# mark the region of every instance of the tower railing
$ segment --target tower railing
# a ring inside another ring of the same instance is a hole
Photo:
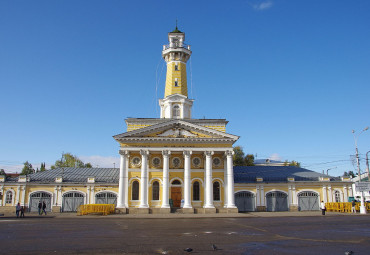
[[[175,44],[171,44],[163,45],[163,50],[166,50],[172,48],[172,49],[179,48],[183,48],[189,50],[190,50],[190,45],[188,45],[184,43],[173,43]]]

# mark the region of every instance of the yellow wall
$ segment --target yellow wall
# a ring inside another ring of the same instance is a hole
[[[179,62],[168,62],[167,65],[166,85],[165,86],[165,97],[175,94],[180,94],[188,97],[187,86],[186,64]],[[178,81],[178,85],[176,88],[175,83],[175,79],[179,80]],[[175,65],[178,65],[178,71],[175,70]]]

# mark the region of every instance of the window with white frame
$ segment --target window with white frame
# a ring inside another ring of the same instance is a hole
[[[178,78],[175,78],[174,85],[176,87],[180,86],[179,85],[178,82]]]
[[[200,199],[200,186],[198,181],[197,181],[193,183],[193,200],[195,201],[199,201]]]
[[[156,181],[154,183],[153,181],[152,190],[153,195],[152,198],[154,200],[159,200],[159,183],[160,182]]]
[[[337,189],[337,191],[335,191],[334,195],[335,193],[335,202],[341,202],[341,198],[340,193]]]
[[[132,185],[132,200],[139,200],[139,183],[138,181],[134,181]]]
[[[12,204],[13,197],[13,193],[11,191],[7,191],[6,196],[6,202],[4,203],[8,204]]]
[[[216,182],[213,183],[213,200],[216,201],[220,201],[220,183],[216,181]]]
[[[174,105],[173,108],[173,118],[177,118],[180,117],[180,106],[178,105]]]

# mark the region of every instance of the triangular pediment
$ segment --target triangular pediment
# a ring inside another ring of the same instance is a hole
[[[225,139],[231,141],[235,141],[240,137],[233,135],[229,134],[219,131],[202,126],[191,123],[184,120],[169,120],[169,121],[162,123],[138,129],[114,136],[117,141],[122,141],[128,139],[136,138],[149,139],[161,139],[159,140],[168,139],[185,139],[189,140],[197,139],[195,140],[204,139]]]

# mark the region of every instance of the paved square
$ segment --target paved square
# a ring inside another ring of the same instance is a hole
[[[105,217],[86,218],[82,217],[60,218],[27,218],[23,219],[9,218],[0,218],[0,253],[5,254],[185,254],[184,248],[193,248],[192,253],[203,254],[343,254],[347,251],[352,251],[356,254],[368,254],[370,250],[370,216],[352,215],[354,216],[276,217],[222,218],[155,219],[132,219]],[[212,244],[216,245],[218,249],[213,251]]]

